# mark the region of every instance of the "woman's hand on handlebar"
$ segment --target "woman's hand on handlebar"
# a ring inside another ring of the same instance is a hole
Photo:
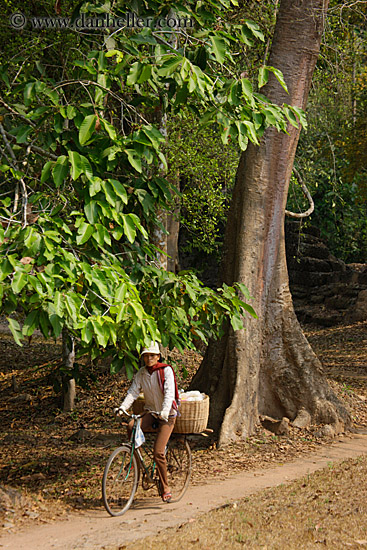
[[[130,416],[129,412],[128,414],[124,407],[119,407],[114,409],[114,414],[117,416]]]

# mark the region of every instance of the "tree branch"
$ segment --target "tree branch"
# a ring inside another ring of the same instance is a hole
[[[58,158],[58,156],[37,146],[32,144],[25,143],[23,144],[17,144],[23,147],[30,147],[32,151],[33,151],[41,155],[51,159],[56,161]],[[9,133],[5,131],[5,134],[8,139],[12,140],[16,140],[16,137]]]
[[[36,124],[35,123],[16,111],[10,106],[1,98],[0,99],[0,104],[4,106],[10,113],[18,117],[28,124],[35,128],[36,126]]]
[[[85,80],[73,80],[69,81],[62,82],[54,86],[53,90],[57,90],[59,88],[70,85],[75,84],[79,84],[83,86],[88,85],[86,86],[92,85],[96,86],[103,90],[107,93],[113,97],[122,104],[124,104],[126,108],[135,113],[135,115],[139,117],[145,124],[149,124],[147,120],[143,116],[143,115],[136,110],[133,106],[127,103],[117,94],[110,89],[102,85],[97,82],[88,80],[84,81]]]
[[[298,181],[301,186],[303,192],[309,201],[310,205],[310,207],[306,212],[302,213],[294,213],[290,211],[286,210],[285,209],[285,214],[291,217],[301,219],[299,218],[304,218],[310,216],[314,210],[314,203],[312,198],[298,171],[294,168],[293,167],[293,171]]]
[[[17,211],[19,199],[19,181],[20,181],[22,188],[22,203],[23,221],[22,228],[26,227],[27,223],[27,210],[28,198],[26,185],[22,176],[18,182],[16,182],[14,202],[13,210],[14,214]],[[0,121],[0,131],[2,135],[5,145],[9,152],[12,160],[11,163],[12,167],[17,171],[17,160],[13,150],[7,138],[7,133],[4,128]]]

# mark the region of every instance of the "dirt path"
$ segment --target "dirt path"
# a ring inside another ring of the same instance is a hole
[[[330,463],[367,454],[367,432],[350,436],[341,437],[331,444],[323,446],[316,452],[303,457],[293,462],[267,469],[255,470],[238,474],[224,481],[213,482],[203,485],[190,488],[182,501],[176,504],[164,505],[157,499],[136,505],[120,518],[109,518],[104,509],[88,512],[81,515],[71,515],[65,520],[42,526],[36,526],[11,534],[7,534],[0,538],[0,549],[17,550],[87,550],[119,549],[129,542],[156,533],[165,528],[182,524],[199,515],[229,502],[249,495],[265,488],[288,482],[313,472],[326,466]]]

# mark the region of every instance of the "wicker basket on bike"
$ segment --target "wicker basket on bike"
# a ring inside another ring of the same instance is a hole
[[[176,419],[174,430],[174,433],[180,433],[184,434],[195,433],[200,433],[206,429],[209,415],[209,396],[202,394],[203,398],[199,401],[183,400],[180,403],[179,410],[179,415]],[[134,414],[141,414],[144,410],[145,401],[142,393],[136,400],[133,405],[133,410]]]

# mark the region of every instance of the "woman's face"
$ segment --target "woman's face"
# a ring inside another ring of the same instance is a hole
[[[155,366],[158,361],[159,361],[160,355],[157,354],[147,353],[143,355],[143,357],[144,363],[146,367],[151,367]]]

